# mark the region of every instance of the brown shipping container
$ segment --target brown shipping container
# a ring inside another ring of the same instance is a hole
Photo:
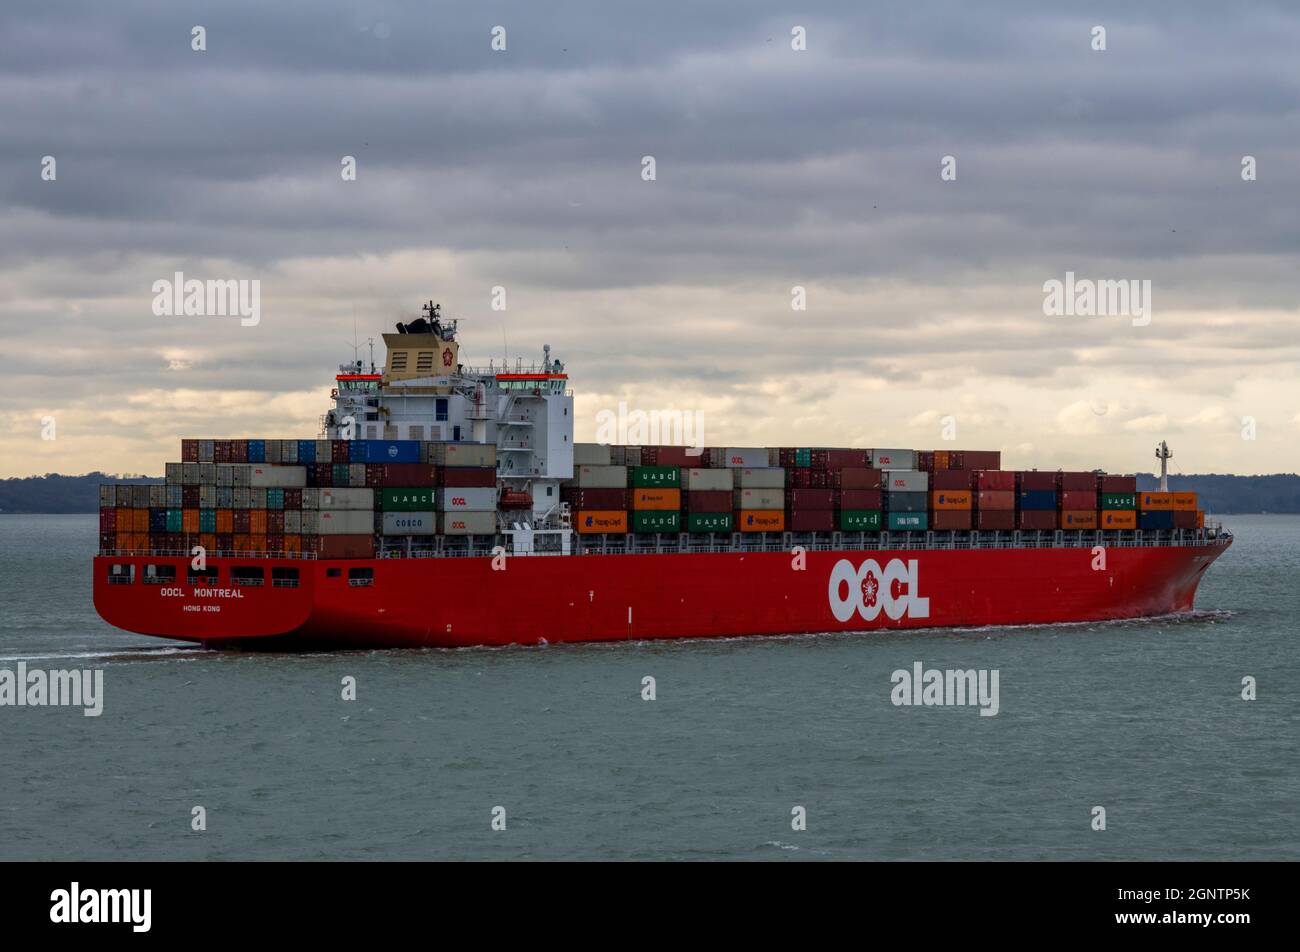
[[[1096,481],[1096,474],[1089,472],[1062,472],[1057,474],[1057,489],[1062,492],[1069,491],[1095,491]]]
[[[1104,493],[1137,493],[1136,476],[1130,475],[1102,475],[1097,477],[1097,491]]]
[[[835,472],[824,470],[816,470],[804,468],[787,469],[788,484],[790,488],[813,489],[822,489],[833,488],[835,484]]]
[[[442,470],[442,485],[446,487],[459,488],[471,488],[496,487],[496,469],[484,467],[447,467]]]
[[[1015,529],[1015,513],[1012,508],[1004,509],[981,509],[975,512],[975,528],[985,531],[1010,531]]]
[[[964,531],[972,529],[972,512],[969,508],[960,510],[936,510],[929,517],[929,529],[937,531]]]
[[[974,489],[981,491],[1005,491],[1014,493],[1016,489],[1016,473],[1012,471],[990,470],[976,470],[974,474]]]
[[[853,467],[835,470],[832,474],[832,487],[842,490],[879,490],[881,486],[881,471],[877,469]]]
[[[702,467],[702,453],[689,447],[667,446],[643,447],[641,455],[642,465],[688,467]]]
[[[937,450],[929,454],[933,463],[928,470],[932,472],[945,471],[950,469],[950,459],[951,455],[950,451],[942,450]]]
[[[1056,491],[1056,473],[1047,471],[1023,471],[1017,473],[1018,491],[1041,491],[1045,490]]]
[[[237,509],[232,511],[232,528],[233,533],[246,534],[250,531],[250,510],[244,509]]]
[[[1065,509],[1060,512],[1060,528],[1066,530],[1095,530],[1098,526],[1097,510],[1093,509],[1075,510]]]
[[[969,510],[972,506],[972,493],[968,490],[938,490],[930,493],[930,509],[936,512],[947,510]]]
[[[927,473],[932,472],[936,469],[935,452],[931,451],[918,451],[916,454],[916,468]]]
[[[1172,514],[1173,516],[1173,525],[1175,529],[1194,529],[1198,527],[1197,511],[1193,510],[1175,509]]]
[[[438,485],[438,466],[427,463],[385,463],[381,464],[373,464],[380,472],[381,486],[406,488],[423,487],[432,487]],[[489,467],[488,472],[494,472]]]
[[[196,439],[182,439],[182,453],[181,457],[184,462],[199,462],[199,441]]]
[[[577,512],[574,518],[574,524],[580,534],[624,533],[628,532],[627,513],[623,511],[586,510]]]
[[[1096,492],[1091,490],[1062,490],[1058,498],[1058,507],[1063,511],[1069,511],[1096,510],[1098,502]]]
[[[840,510],[876,510],[882,508],[882,494],[880,488],[872,489],[845,489],[840,492],[839,506]]]
[[[989,451],[967,450],[962,453],[962,468],[968,470],[998,470],[1001,466],[1001,451]]]
[[[862,468],[867,466],[868,460],[867,456],[868,451],[864,449],[830,449],[824,451],[826,455],[826,464],[825,468],[833,470],[847,468]]]
[[[829,532],[835,530],[835,513],[831,508],[811,510],[792,510],[787,523],[787,530],[798,532]]]
[[[1023,530],[1053,530],[1057,528],[1058,513],[1054,510],[1023,510],[1018,513],[1017,518],[1018,527]]]
[[[374,556],[373,534],[358,535],[324,535],[312,537],[312,547],[320,559],[368,559]]]
[[[625,489],[564,487],[561,492],[561,498],[576,510],[626,511],[629,507],[629,491]],[[724,492],[720,494],[726,497],[728,509],[730,506],[730,492]]]
[[[969,490],[972,486],[972,475],[969,471],[959,470],[938,469],[930,476],[930,489],[935,490]]]
[[[796,489],[786,492],[786,506],[789,510],[802,512],[823,510],[828,511],[833,510],[835,506],[835,492],[830,489]],[[792,523],[791,528],[795,531],[815,531],[800,528]]]
[[[732,511],[732,492],[727,490],[690,490],[685,495],[685,507],[688,511],[700,513],[716,513]]]

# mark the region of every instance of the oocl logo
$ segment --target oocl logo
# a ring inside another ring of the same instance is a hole
[[[875,620],[883,610],[889,619],[898,620],[907,615],[913,618],[929,618],[929,598],[919,596],[918,565],[916,560],[903,561],[899,559],[892,559],[883,570],[875,560],[869,559],[856,569],[849,560],[840,559],[831,572],[828,588],[829,603],[835,618],[841,622],[848,622],[856,612],[864,621]]]

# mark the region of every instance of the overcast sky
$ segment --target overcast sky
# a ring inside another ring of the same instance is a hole
[[[579,439],[593,439],[598,411],[617,408],[703,410],[708,445],[835,445],[1002,449],[1006,467],[1151,469],[1154,443],[1169,439],[1177,472],[1293,472],[1300,468],[1300,271],[1300,6],[1284,3],[927,3],[299,2],[86,2],[0,6],[0,339],[6,359],[0,473],[160,472],[184,436],[314,437],[338,363],[352,356],[354,317],[362,345],[433,298],[461,323],[463,358],[536,357],[547,342],[572,375]],[[155,317],[152,284],[179,271],[188,278],[260,280],[261,323],[247,328],[234,316]],[[1043,283],[1078,278],[1151,281],[1152,316],[1045,316]],[[792,310],[792,287],[806,287],[807,310]],[[505,287],[507,310],[492,310],[491,288]],[[206,51],[191,49],[193,26],[206,28]],[[357,180],[343,180],[341,159],[357,158]],[[956,180],[941,180],[942,157],[955,157]],[[1257,180],[1243,181],[1243,156],[1254,156]],[[807,50],[792,50],[792,28],[804,27]],[[490,48],[495,26],[505,27],[506,51]],[[655,180],[643,180],[643,156],[655,157]],[[44,156],[55,157],[55,180],[42,178]]]

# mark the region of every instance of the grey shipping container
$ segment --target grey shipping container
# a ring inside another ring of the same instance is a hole
[[[723,465],[729,468],[744,468],[757,469],[768,468],[768,449],[764,447],[726,447],[724,450]]]
[[[882,478],[882,487],[888,492],[926,492],[929,487],[929,473],[913,470],[896,470],[886,473]]]
[[[419,512],[397,512],[385,511],[382,516],[382,534],[387,535],[434,535],[437,530],[437,520],[436,515],[433,511]]]
[[[199,463],[182,463],[182,483],[185,485],[197,485],[199,482]]]
[[[250,509],[250,497],[251,491],[249,487],[245,486],[232,488],[232,496],[233,508],[240,509]]]
[[[734,501],[736,509],[773,510],[780,510],[784,508],[784,491],[780,489],[763,489],[748,488],[735,490]]]
[[[255,487],[295,488],[306,486],[306,471],[304,466],[257,464],[247,464],[248,485]],[[362,486],[364,484],[365,467],[361,465]]]
[[[871,467],[884,470],[916,470],[916,455],[914,450],[895,448],[880,448],[871,450]]]
[[[320,510],[374,510],[374,493],[372,488],[321,488],[319,492],[318,503]]]
[[[611,448],[608,444],[586,443],[575,443],[573,450],[573,462],[575,466],[589,465],[604,466],[612,465],[611,456]]]
[[[614,465],[608,466],[585,466],[575,467],[578,486],[584,488],[627,488],[628,482],[627,467]]]
[[[492,535],[496,533],[496,512],[446,512],[438,514],[440,532],[445,535]]]
[[[199,443],[198,460],[204,462],[210,462],[214,461],[215,449],[215,441],[211,439],[200,439]]]
[[[300,534],[302,530],[302,511],[289,509],[284,512],[285,525],[284,530],[286,534]]]
[[[927,510],[929,495],[925,492],[890,492],[885,495],[885,508],[891,512],[923,512]]]
[[[778,467],[762,467],[760,468],[740,468],[735,471],[737,488],[747,488],[780,489],[785,487],[785,469]]]
[[[216,484],[220,487],[233,487],[234,481],[233,466],[230,464],[216,464]]]
[[[496,507],[496,489],[492,487],[462,488],[449,487],[437,489],[437,508],[442,511],[493,511]]]
[[[298,462],[298,440],[281,440],[277,441],[280,446],[280,462],[286,464],[294,464]]]
[[[99,503],[101,508],[110,508],[116,506],[116,487],[112,484],[100,484],[99,489]]]
[[[683,488],[689,491],[703,491],[732,490],[734,486],[734,472],[729,469],[689,468],[683,471]]]
[[[329,535],[374,533],[374,515],[370,509],[327,509],[319,512],[317,532],[321,535]]]
[[[199,481],[200,485],[216,485],[216,464],[209,462],[199,462]]]
[[[179,462],[167,462],[165,465],[165,483],[168,485],[182,485],[183,473],[183,464]]]
[[[300,512],[300,524],[301,534],[308,535],[318,534],[319,522],[319,512],[314,509],[310,510],[304,510]]]

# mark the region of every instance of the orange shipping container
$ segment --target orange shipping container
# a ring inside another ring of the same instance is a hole
[[[115,520],[114,524],[118,532],[129,532],[133,531],[133,510],[128,507],[117,507]]]
[[[250,509],[250,534],[257,535],[265,535],[267,531],[267,511],[264,509]]]
[[[930,493],[931,509],[936,510],[963,510],[972,508],[972,493],[967,490],[935,490]]]
[[[115,538],[115,549],[121,551],[129,550],[131,546],[132,537],[130,532],[117,532]]]
[[[1195,511],[1198,507],[1197,493],[1179,492],[1171,493],[1172,500],[1171,507],[1174,510],[1189,511]]]
[[[580,534],[623,533],[628,532],[627,519],[627,513],[623,511],[586,510],[577,512],[574,521]]]
[[[299,554],[301,551],[301,536],[297,534],[284,535],[284,552],[287,554]]]
[[[1096,510],[1062,510],[1060,520],[1060,528],[1067,530],[1086,529],[1096,529],[1098,525],[1098,516]]]
[[[199,544],[208,552],[215,552],[217,548],[216,538],[215,534],[200,534]]]
[[[1137,513],[1133,510],[1103,510],[1100,515],[1099,528],[1106,530],[1129,529],[1135,529],[1137,524]]]
[[[784,510],[740,510],[735,520],[736,528],[742,532],[779,531],[784,531]]]
[[[199,509],[182,509],[182,532],[188,534],[198,534],[200,530],[199,517]]]
[[[234,534],[234,551],[239,552],[246,552],[250,551],[250,537],[247,533]]]
[[[233,510],[229,509],[216,509],[215,521],[216,532],[223,534],[233,533]]]
[[[636,488],[632,490],[633,496],[633,508],[637,510],[662,511],[675,511],[681,508],[680,489],[652,488]]]
[[[1197,511],[1197,527],[1203,529],[1205,526],[1205,513],[1202,511]]]
[[[137,533],[149,534],[149,510],[146,508],[137,508],[132,510],[133,514],[132,532]]]
[[[266,534],[249,534],[249,551],[256,552],[265,552],[268,550],[267,543],[267,538]]]
[[[1173,498],[1175,494],[1168,492],[1139,492],[1138,497],[1138,505],[1141,510],[1173,510]]]
[[[950,468],[950,451],[944,451],[936,450],[933,454],[934,463],[933,468],[936,470],[946,470]]]

